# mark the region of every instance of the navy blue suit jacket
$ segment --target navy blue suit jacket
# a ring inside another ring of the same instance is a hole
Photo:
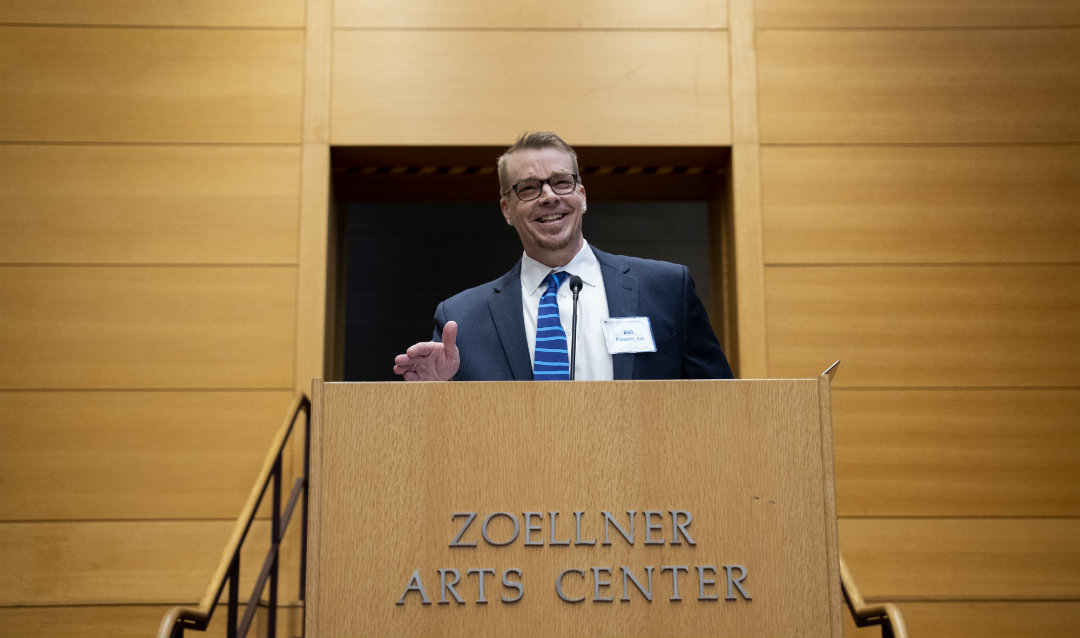
[[[611,317],[647,316],[650,320],[657,349],[655,353],[613,354],[613,377],[618,380],[699,378],[704,379],[730,379],[733,374],[708,320],[706,311],[696,292],[687,268],[673,263],[614,255],[592,248],[600,264]],[[454,379],[467,381],[532,380],[532,369],[523,319],[519,261],[508,273],[493,281],[464,291],[441,303],[435,313],[435,340],[440,342],[442,329],[447,321],[454,320],[458,325],[457,345],[461,355],[461,365]]]

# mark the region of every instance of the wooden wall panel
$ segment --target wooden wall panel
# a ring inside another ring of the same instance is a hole
[[[51,638],[57,636],[107,636],[111,638],[144,638],[155,635],[165,615],[173,605],[105,605],[99,606],[64,606],[0,607],[0,638]],[[299,636],[303,635],[303,609],[295,605],[286,606],[279,602],[277,629],[278,635]],[[226,636],[227,611],[221,606],[214,614],[206,632],[188,632],[186,636],[198,636],[202,638],[222,638]],[[268,616],[264,605],[256,614],[249,636],[267,636],[265,623]]]
[[[1080,331],[1073,317],[1080,316],[1080,230],[1075,203],[1080,192],[1080,0],[855,1],[754,0],[757,27],[766,334],[769,376],[809,376],[837,358],[843,360],[833,396],[841,551],[867,599],[899,602],[912,636],[1072,635],[1080,612],[1080,553],[1075,549],[1080,507],[1080,443],[1074,422],[1080,410]],[[880,635],[879,627],[852,631],[848,635]]]
[[[0,153],[0,263],[296,263],[299,184],[299,150],[295,147],[175,146],[2,145]]]
[[[844,372],[838,376],[836,387],[1027,387],[1080,385],[1080,323],[1076,319],[1080,314],[1080,266],[864,267],[775,267],[766,269],[766,286],[769,374],[774,377],[811,377],[837,358],[844,361]]]
[[[1080,145],[1059,146],[835,146],[770,146],[761,150],[766,261],[770,263],[1041,263],[1080,261],[1080,219],[1075,202],[1080,201]]]
[[[722,283],[727,304],[726,331],[724,346],[736,376],[742,378],[767,378],[767,353],[763,275],[764,270],[761,167],[761,149],[759,132],[758,73],[753,0],[731,0],[731,26],[732,137],[730,187],[724,195],[726,208],[731,211],[725,222],[713,224],[713,232],[723,236],[722,240],[727,249],[721,252],[722,259],[714,260],[714,269],[721,266],[714,282]]]
[[[1075,424],[1080,413],[1080,388],[1057,390],[926,390],[892,391],[838,389],[832,392],[838,511],[843,516],[1080,516],[1080,429]]]
[[[331,144],[506,144],[526,130],[555,130],[575,144],[662,145],[722,145],[730,143],[728,36],[723,32],[407,31],[337,31],[334,36]],[[552,51],[566,52],[567,74],[555,77],[549,68],[539,69],[536,60],[552,60]]]
[[[93,521],[0,523],[0,556],[4,558],[5,569],[0,571],[0,599],[8,606],[26,604],[103,604],[121,601],[130,604],[177,604],[177,600],[197,602],[206,589],[234,525],[232,520],[190,520],[186,521]],[[251,530],[252,544],[241,559],[241,591],[253,585],[268,544],[268,521],[256,521]]]
[[[476,0],[450,3],[439,0],[423,0],[404,3],[387,0],[337,0],[334,9],[334,27],[456,28],[559,29],[717,29],[726,27],[728,15],[727,0],[669,0],[663,3],[645,2],[627,2],[623,0],[556,0],[545,3],[516,3],[497,0]]]
[[[1080,519],[934,519],[872,519],[841,519],[839,523],[841,553],[854,575],[863,596],[869,599],[899,602],[906,600],[1014,600],[1021,601],[1080,600],[1080,546],[1075,542],[1080,535]]]
[[[904,602],[899,604],[910,635],[920,638],[982,638],[988,636],[1008,636],[1014,638],[1070,638],[1076,635],[1076,627],[1080,626],[1080,603],[1073,601],[1033,602],[969,602]],[[880,625],[856,629],[850,615],[846,613],[844,635],[862,638],[879,638],[882,634]]]
[[[148,635],[156,630],[166,606],[200,598],[290,398],[295,378],[301,143],[307,6],[303,0],[162,3],[11,0],[0,7],[0,294],[0,407],[6,419],[0,437],[0,633],[15,635]],[[261,537],[244,556],[245,585],[250,585],[267,542],[267,522],[258,521],[253,532]],[[294,538],[283,560],[294,563]]]
[[[335,357],[333,344],[338,343],[330,327],[336,324],[336,309],[342,306],[332,291],[336,291],[337,217],[333,210],[330,182],[330,113],[334,0],[308,0],[306,4],[306,13],[303,122],[301,171],[302,177],[299,205],[300,226],[298,230],[298,306],[305,311],[297,314],[297,353],[294,369],[295,386],[298,391],[310,392],[312,378],[342,378],[330,375],[330,363]]]
[[[872,27],[882,28],[911,27],[999,27],[1072,26],[1080,24],[1080,2],[1073,0],[879,0],[872,2],[861,0],[818,0],[811,4],[801,0],[756,0],[758,27],[763,28],[849,28]]]
[[[247,30],[9,27],[0,27],[0,96],[4,114],[0,121],[0,141],[101,142],[299,142],[300,133],[303,30]]]
[[[758,31],[761,140],[765,143],[929,143],[1080,142],[1080,29],[1041,29],[1037,30],[930,30]]]
[[[64,0],[6,0],[0,7],[0,22],[13,23],[104,25],[219,27],[239,26],[254,27],[303,27],[303,0],[231,0],[226,3],[215,0],[184,0],[182,7],[169,3],[140,0],[110,0],[106,2],[95,2]]]
[[[237,516],[253,485],[271,441],[293,395],[287,391],[247,392],[7,392],[0,392],[0,411],[6,422],[0,433],[0,487],[6,496],[0,502],[0,520],[227,518]]]
[[[50,638],[58,636],[107,636],[111,638],[144,638],[155,635],[162,619],[172,605],[111,605],[107,606],[64,606],[0,607],[0,638]],[[207,632],[189,632],[188,636],[198,635],[203,638],[225,638],[226,613],[222,611],[214,614]]]
[[[0,389],[107,388],[291,388],[296,316],[295,267],[34,267],[10,266],[0,268],[0,296],[5,302],[0,317],[0,348],[8,361],[0,370]]]

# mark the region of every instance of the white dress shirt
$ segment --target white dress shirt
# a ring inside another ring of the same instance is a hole
[[[602,329],[602,322],[609,317],[607,298],[599,262],[587,242],[583,241],[583,246],[567,265],[557,268],[551,268],[523,254],[521,272],[523,314],[531,364],[534,360],[534,352],[539,301],[546,288],[543,280],[552,272],[565,271],[582,279],[583,287],[579,294],[577,313],[578,336],[576,346],[575,380],[613,380],[612,356],[608,354]],[[559,287],[558,300],[561,323],[566,333],[568,345],[572,342],[573,295],[568,282]]]

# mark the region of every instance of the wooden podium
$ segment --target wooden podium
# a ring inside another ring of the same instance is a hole
[[[824,377],[800,380],[406,383],[314,383],[306,636],[842,636],[829,383]]]

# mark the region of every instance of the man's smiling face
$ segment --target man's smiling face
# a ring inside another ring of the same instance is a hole
[[[572,192],[562,195],[556,194],[549,184],[543,184],[539,198],[524,202],[512,191],[503,195],[500,204],[505,220],[517,231],[525,252],[530,257],[548,266],[557,267],[568,263],[582,246],[582,217],[586,208],[585,188],[579,183]],[[511,186],[525,179],[547,180],[554,175],[570,175],[576,172],[572,158],[568,153],[556,148],[518,150],[507,158],[507,173]]]

